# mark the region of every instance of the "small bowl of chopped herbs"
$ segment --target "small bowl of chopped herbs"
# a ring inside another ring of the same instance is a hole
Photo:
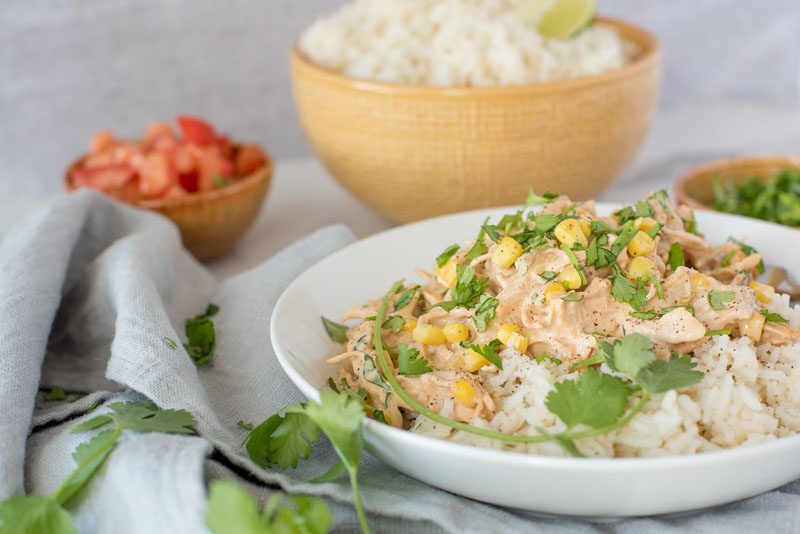
[[[693,208],[713,210],[765,220],[788,226],[800,226],[800,156],[764,156],[733,158],[715,161],[698,166],[685,173],[675,184],[675,190],[678,201]]]

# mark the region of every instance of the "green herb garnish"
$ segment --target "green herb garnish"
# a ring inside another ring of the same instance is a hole
[[[724,329],[712,330],[708,330],[705,334],[705,336],[726,335],[730,335],[731,331],[728,327]]]
[[[790,322],[784,318],[784,317],[777,313],[770,312],[765,309],[761,309],[760,312],[766,319],[766,322],[785,323]]]
[[[398,347],[398,373],[404,375],[419,375],[427,373],[433,370],[429,365],[429,362],[424,358],[419,357],[419,353],[418,349],[409,346],[401,343]]]
[[[455,253],[460,249],[460,245],[454,244],[446,248],[441,254],[437,256],[435,260],[438,267],[444,266]]]
[[[708,295],[708,300],[710,307],[714,310],[719,310],[724,309],[726,304],[730,302],[734,299],[735,295],[734,291],[729,291],[711,290]]]
[[[676,241],[670,246],[668,260],[668,264],[671,270],[674,271],[679,267],[685,265],[685,260],[683,251],[679,243]]]
[[[337,323],[328,319],[321,315],[321,319],[326,332],[332,341],[339,343],[345,343],[347,340],[347,333],[348,327],[343,324]]]

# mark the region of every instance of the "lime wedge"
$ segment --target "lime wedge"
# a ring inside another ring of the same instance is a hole
[[[578,34],[590,24],[594,17],[596,9],[596,0],[528,0],[517,11],[518,17],[526,24],[536,27],[539,33],[546,37],[561,39],[569,38]]]

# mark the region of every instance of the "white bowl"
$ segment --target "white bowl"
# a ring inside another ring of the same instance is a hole
[[[365,426],[366,447],[374,455],[405,474],[448,491],[493,504],[543,513],[595,517],[614,517],[677,513],[711,507],[758,494],[800,478],[800,434],[757,445],[692,455],[647,458],[599,459],[549,457],[482,449],[421,436],[367,419]],[[383,296],[395,280],[413,278],[414,267],[428,267],[445,246],[471,238],[487,215],[494,219],[517,208],[499,208],[445,216],[392,229],[350,245],[308,269],[290,284],[277,302],[271,322],[272,344],[287,375],[308,398],[316,400],[334,368],[324,361],[338,350],[322,328],[321,315],[337,320],[348,306]],[[746,218],[710,212],[697,212],[699,228],[713,244],[724,242],[728,236],[745,237],[763,254],[766,262],[787,267],[795,278],[800,278],[800,251],[793,245],[800,237],[796,230]],[[616,206],[597,204],[600,215],[610,213]]]

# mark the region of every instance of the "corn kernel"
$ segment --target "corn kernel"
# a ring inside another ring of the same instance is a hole
[[[559,242],[567,245],[568,247],[573,248],[575,243],[580,243],[585,249],[588,245],[587,237],[583,232],[578,221],[573,218],[562,220],[554,229],[554,233]]]
[[[581,218],[578,221],[581,230],[584,235],[587,239],[591,234],[591,228],[589,219]]]
[[[466,325],[459,323],[450,323],[444,326],[443,331],[446,340],[451,343],[456,343],[466,341],[469,336],[469,330]]]
[[[655,270],[655,265],[653,261],[646,257],[636,257],[631,262],[628,269],[628,273],[627,277],[632,281],[636,281],[639,277],[646,280],[646,273]]]
[[[489,362],[481,354],[471,349],[469,349],[464,351],[461,357],[461,367],[468,372],[476,372]]]
[[[740,334],[749,337],[754,342],[758,342],[761,337],[766,318],[765,316],[760,314],[752,314],[751,317],[745,320],[739,321],[738,325]]]
[[[634,228],[643,232],[648,232],[654,228],[659,223],[652,218],[648,217],[640,217],[635,219],[633,223]]]
[[[757,300],[762,303],[770,303],[775,294],[774,288],[768,285],[757,282],[751,282],[749,285],[750,288],[754,290]]]
[[[582,286],[580,275],[575,267],[571,266],[560,273],[558,278],[566,290],[578,289]]]
[[[476,406],[477,402],[477,392],[470,381],[461,379],[455,381],[454,390],[454,396],[457,401],[467,408],[472,408]]]
[[[527,351],[528,345],[528,338],[523,336],[518,333],[512,333],[505,344],[509,347],[514,349],[523,354]]]
[[[708,287],[711,285],[711,281],[704,275],[700,273],[694,273],[691,278],[691,283],[694,290],[703,289]]]
[[[632,257],[637,257],[645,255],[651,252],[655,246],[654,239],[642,231],[639,231],[627,245],[628,254]]]
[[[428,324],[419,324],[412,330],[412,335],[414,340],[420,343],[428,345],[440,345],[446,342],[446,338],[442,329],[434,325]]]
[[[457,280],[457,267],[458,263],[455,259],[451,259],[441,267],[436,270],[436,279],[441,285],[448,288],[452,288],[455,284]]]
[[[505,345],[509,338],[513,333],[519,333],[519,329],[517,325],[513,323],[504,323],[498,331],[496,336],[499,341]]]
[[[406,321],[405,321],[401,329],[403,331],[409,332],[413,331],[416,327],[418,322],[417,319],[411,319]]]
[[[547,286],[544,292],[546,298],[548,302],[552,302],[554,300],[562,296],[567,292],[563,285],[559,282],[554,282]]]
[[[521,244],[511,237],[503,237],[498,244],[497,248],[491,260],[502,269],[510,267],[522,254],[523,248]]]

